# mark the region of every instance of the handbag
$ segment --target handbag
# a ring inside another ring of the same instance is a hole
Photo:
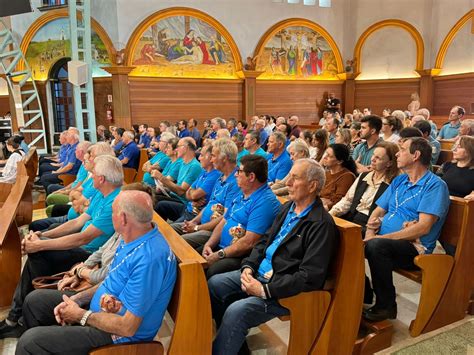
[[[70,275],[68,270],[67,272],[63,272],[50,276],[41,276],[33,279],[32,284],[35,289],[58,289],[58,283],[62,280],[65,275]],[[67,288],[71,291],[80,292],[86,290],[94,286],[87,281],[81,279],[79,285],[73,288]]]

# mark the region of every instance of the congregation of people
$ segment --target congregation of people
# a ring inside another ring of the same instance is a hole
[[[399,268],[415,270],[414,256],[439,252],[438,239],[449,209],[451,195],[474,200],[474,120],[464,118],[465,110],[455,105],[449,113],[448,122],[438,130],[426,108],[421,108],[416,93],[406,111],[385,109],[380,117],[367,108],[343,114],[340,101],[331,92],[318,128],[303,128],[295,114],[290,117],[263,115],[244,120],[216,118],[205,121],[201,132],[196,119],[180,120],[175,124],[163,120],[156,128],[143,123],[131,129],[99,126],[97,130],[98,143],[81,141],[79,131],[74,126],[61,133],[59,153],[40,159],[36,186],[45,191],[48,217],[31,223],[29,232],[22,241],[22,250],[28,257],[15,292],[7,319],[0,323],[0,338],[18,337],[17,354],[67,353],[82,354],[102,345],[153,340],[160,327],[177,278],[177,260],[152,218],[155,212],[207,261],[206,275],[216,327],[213,354],[235,354],[246,352],[246,336],[250,328],[289,313],[277,300],[324,287],[338,242],[338,232],[333,216],[361,225],[368,268],[366,274],[363,315],[369,322],[397,318],[396,292],[391,271]],[[11,153],[1,178],[13,184],[16,162],[25,155],[17,138],[7,140],[7,148]],[[31,282],[36,278],[67,271],[56,290],[35,290]],[[453,140],[453,159],[436,168],[441,149],[439,139]],[[124,184],[124,167],[143,172],[142,182]],[[76,176],[68,186],[62,185],[61,174]],[[145,150],[149,161],[139,167],[140,156]],[[77,288],[85,280],[91,286],[79,292]]]

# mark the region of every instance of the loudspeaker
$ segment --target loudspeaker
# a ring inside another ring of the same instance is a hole
[[[74,85],[79,86],[83,85],[83,84],[87,83],[88,79],[88,68],[87,63],[80,61],[69,61],[68,64],[68,81]]]
[[[20,14],[25,13],[32,12],[31,3],[30,5],[30,0],[0,0],[0,17],[2,17]]]

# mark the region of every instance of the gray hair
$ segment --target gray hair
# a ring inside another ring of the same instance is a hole
[[[276,131],[272,133],[271,136],[273,136],[276,140],[284,145],[286,144],[286,139],[287,141],[286,135],[279,131]]]
[[[68,131],[68,135],[72,136],[75,140],[79,140],[80,139],[79,130],[75,127],[69,127],[67,131]]]
[[[255,130],[250,130],[247,132],[247,136],[249,136],[253,139],[255,139],[257,144],[261,143],[260,142],[260,136],[259,132],[258,132]]]
[[[168,132],[164,132],[162,133],[161,133],[160,137],[160,141],[163,141],[167,143],[173,138],[177,137],[172,134],[173,133]]]
[[[427,120],[429,120],[430,116],[430,111],[426,108],[422,108],[420,109],[415,113],[418,115],[422,115]]]
[[[242,143],[243,142],[245,137],[241,132],[237,132],[233,137],[240,143]]]
[[[219,125],[221,129],[222,128],[226,128],[226,122],[223,118],[217,117],[213,118],[212,121],[213,121]]]
[[[217,136],[221,138],[230,138],[230,133],[226,128],[222,128],[217,131]]]
[[[79,149],[83,151],[84,152],[88,152],[89,148],[93,145],[91,142],[87,141],[82,141],[84,142],[81,142],[77,145],[77,149]]]
[[[222,138],[215,140],[212,145],[214,149],[218,149],[220,154],[220,157],[224,157],[231,162],[234,163],[236,162],[238,151],[238,149],[235,143],[231,140],[227,138]]]
[[[295,161],[293,167],[297,164],[307,164],[305,171],[308,182],[313,181],[318,181],[318,188],[316,192],[318,197],[324,185],[326,180],[326,176],[325,171],[319,163],[312,159],[305,158]]]
[[[342,136],[344,143],[342,143],[348,145],[351,143],[352,137],[350,130],[351,129],[343,128],[339,128],[338,130],[340,135]]]
[[[290,144],[287,148],[288,153],[292,148],[296,153],[300,153],[302,152],[305,158],[308,158],[310,156],[309,149],[309,148],[306,142],[302,139],[298,138],[299,139],[296,139],[292,142]]]
[[[94,150],[94,153],[96,157],[103,155],[106,155],[115,156],[115,153],[113,149],[108,142],[98,142],[90,147],[90,151]]]
[[[122,138],[124,134],[125,135],[132,140],[133,140],[135,136],[133,132],[129,131],[125,131],[123,135],[122,134]]]
[[[106,155],[102,155],[94,158],[94,172],[96,175],[103,176],[107,182],[115,186],[122,186],[124,177],[122,165],[119,159],[114,156]]]
[[[405,113],[403,111],[399,110],[394,110],[391,114],[392,116],[397,118],[401,120],[403,123],[406,117]]]
[[[473,136],[474,134],[474,119],[466,119],[462,121],[461,125],[464,125],[468,127],[469,129],[468,135]]]
[[[148,224],[152,222],[153,218],[153,204],[152,199],[149,194],[143,191],[133,190],[128,190],[120,192],[120,193],[117,199],[117,206],[120,213],[124,213],[133,218],[137,222],[141,224]]]

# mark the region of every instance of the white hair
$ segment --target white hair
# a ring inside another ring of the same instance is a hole
[[[115,186],[122,186],[124,177],[122,165],[119,159],[114,156],[106,155],[102,155],[94,158],[94,172],[96,175],[103,176],[107,182]]]

